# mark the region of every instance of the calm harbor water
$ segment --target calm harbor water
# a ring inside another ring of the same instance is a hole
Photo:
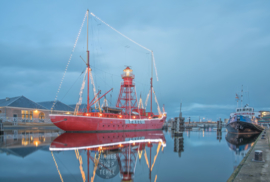
[[[55,130],[18,130],[8,131],[1,137],[0,144],[0,181],[105,181],[137,181],[141,182],[146,181],[216,181],[226,181],[229,177],[253,144],[257,136],[241,136],[227,135],[225,129],[221,132],[214,131],[210,129],[195,131],[184,131],[183,137],[172,137],[173,133],[169,131],[101,133],[65,133]]]

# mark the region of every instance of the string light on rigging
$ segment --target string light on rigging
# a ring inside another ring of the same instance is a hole
[[[86,75],[88,71],[87,67],[85,73],[83,80],[83,83],[80,90],[79,96],[79,100],[77,104],[76,103],[75,112],[74,114],[77,115],[79,108],[82,103],[82,96],[85,85],[85,81]]]
[[[51,152],[53,159],[55,163],[56,168],[58,172],[59,176],[61,180],[61,182],[63,182],[63,179],[59,169],[57,163],[53,154],[53,152]]]
[[[54,102],[51,108],[51,113],[55,105],[56,101],[58,97],[58,95],[62,86],[63,81],[65,77],[68,67],[72,58],[73,53],[76,47],[78,40],[80,36],[81,32],[82,29],[86,18],[88,14],[88,10],[85,15],[81,26],[79,30],[79,33],[78,34],[72,50],[72,52],[69,59],[67,64],[62,78],[57,92],[56,95],[55,100],[54,98]]]

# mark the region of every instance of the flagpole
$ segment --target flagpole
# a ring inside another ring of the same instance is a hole
[[[236,94],[237,106],[238,109],[238,104],[239,98],[238,94]]]

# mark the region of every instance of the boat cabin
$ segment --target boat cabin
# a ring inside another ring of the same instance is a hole
[[[249,107],[245,107],[243,108],[238,108],[237,107],[236,112],[254,112],[254,108]]]
[[[236,108],[235,112],[230,114],[231,117],[238,115],[240,115],[247,116],[251,118],[256,117],[260,117],[260,113],[258,112],[254,112],[254,108],[250,107],[247,105],[243,106],[245,107]]]
[[[118,108],[114,107],[104,106],[103,108],[103,112],[107,113],[120,114],[121,114],[121,113],[123,109],[122,108]]]

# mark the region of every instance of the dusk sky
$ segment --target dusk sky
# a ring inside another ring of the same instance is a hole
[[[201,118],[216,120],[220,118],[229,118],[229,114],[235,110],[236,106],[235,96],[237,92],[240,96],[241,84],[244,89],[244,103],[254,107],[256,111],[263,110],[270,110],[270,87],[268,83],[270,63],[270,1],[253,1],[249,0],[241,1],[216,1],[212,0],[200,1],[188,1],[176,0],[172,1],[150,0],[110,0],[88,1],[84,0],[70,1],[53,1],[43,0],[23,1],[0,1],[0,74],[1,82],[0,99],[22,95],[36,102],[49,101],[54,100],[70,56],[72,56],[64,81],[58,96],[59,100],[67,104],[74,104],[78,102],[80,88],[82,83],[85,65],[80,56],[86,61],[86,22],[85,22],[73,54],[72,50],[84,18],[87,9],[123,34],[154,52],[159,82],[154,73],[154,87],[160,107],[164,104],[169,118],[179,116],[180,101],[183,105],[183,116],[197,121]],[[103,94],[113,87],[112,97],[106,96],[114,107],[119,93],[121,75],[126,65],[131,66],[135,75],[136,89],[138,98],[142,96],[144,103],[150,87],[151,65],[151,56],[148,51],[140,47],[123,37],[95,18],[89,15],[89,39],[90,61],[96,88],[101,89]],[[83,102],[86,103],[86,88],[83,97]],[[157,112],[154,100],[153,109]],[[91,88],[91,99],[94,93]],[[151,107],[148,101],[147,110]]]

